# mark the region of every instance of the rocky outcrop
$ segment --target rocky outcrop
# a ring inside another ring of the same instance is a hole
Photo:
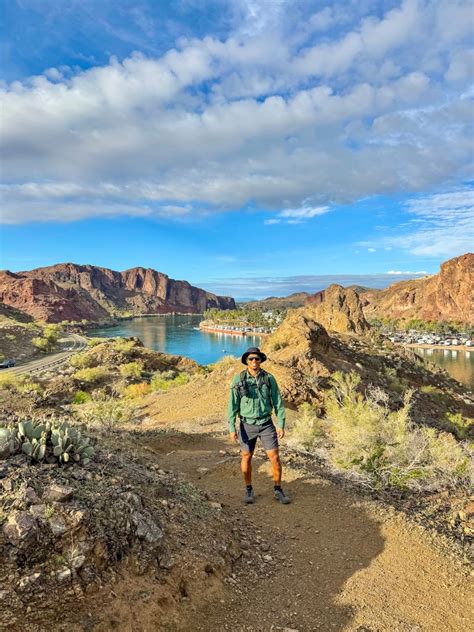
[[[125,311],[137,314],[151,314],[175,312],[190,313],[201,313],[207,308],[231,309],[236,307],[232,297],[221,297],[193,286],[185,281],[177,281],[160,272],[139,267],[120,272],[88,265],[84,266],[68,263],[23,272],[13,273],[9,271],[0,271],[0,301],[5,304],[46,322],[59,322],[64,320],[79,321],[83,319],[96,322],[110,320],[113,316]]]
[[[370,327],[365,318],[363,313],[362,306],[358,293],[352,288],[344,288],[338,284],[334,284],[329,286],[326,290],[319,292],[307,299],[307,305],[304,311],[329,331],[344,333],[364,334],[369,331]]]
[[[407,320],[415,318],[427,321],[457,321],[465,323],[474,323],[474,254],[469,253],[445,262],[441,265],[439,274],[414,280],[402,281],[394,284],[383,290],[374,290],[366,292],[360,295],[364,313],[367,318],[380,317],[403,319]]]

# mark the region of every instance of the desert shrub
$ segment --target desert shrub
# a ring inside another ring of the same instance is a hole
[[[141,377],[142,368],[143,368],[141,363],[134,361],[136,362],[131,362],[122,364],[118,367],[121,375],[126,378],[137,379]]]
[[[17,337],[13,334],[6,334],[4,338],[10,341],[15,341]]]
[[[148,382],[143,382],[136,384],[131,384],[125,387],[122,392],[124,398],[129,399],[133,399],[137,398],[142,397],[150,393],[151,387]]]
[[[128,340],[124,338],[118,338],[114,340],[113,345],[114,350],[124,352],[126,353],[132,351],[136,345],[136,341],[132,340]]]
[[[110,338],[100,337],[95,337],[87,340],[87,346],[91,348],[108,341],[109,339]]]
[[[109,372],[107,368],[103,366],[98,366],[96,367],[84,368],[79,370],[74,373],[73,377],[78,380],[88,383],[95,383],[99,382],[109,376]]]
[[[69,359],[69,363],[72,367],[80,369],[86,368],[90,368],[97,364],[97,359],[92,354],[84,353],[79,352],[72,355]]]
[[[388,381],[389,386],[390,390],[400,394],[404,393],[408,389],[409,385],[408,381],[404,378],[398,376],[396,368],[385,367],[383,372]]]
[[[43,327],[43,335],[51,346],[57,343],[60,337],[60,329],[58,325],[54,324],[49,324]]]
[[[49,341],[45,338],[41,337],[36,337],[32,339],[32,343],[38,350],[43,351],[47,351],[50,349],[50,345]]]
[[[99,427],[108,430],[112,429],[119,425],[130,422],[133,418],[134,410],[134,406],[129,402],[113,397],[101,397],[100,399],[94,400],[83,404],[74,408],[74,415],[82,422],[93,427]]]
[[[298,409],[298,416],[292,430],[292,437],[297,446],[301,446],[306,449],[309,449],[315,446],[324,436],[324,432],[321,419],[317,415],[315,409],[308,403],[302,403]]]
[[[284,341],[280,341],[282,342],[275,342],[272,347],[272,348],[273,351],[277,351],[281,349],[285,348],[288,346],[288,342]]]
[[[151,380],[150,385],[152,391],[166,391],[188,383],[190,380],[190,376],[185,373],[181,373],[177,374],[173,371],[165,371],[167,372],[158,373],[153,376]]]
[[[450,396],[441,389],[437,387],[430,385],[420,386],[420,391],[425,394],[429,395],[430,399],[439,405],[444,406],[448,406],[451,402]]]
[[[0,376],[0,390],[6,390],[22,394],[33,393],[42,394],[43,390],[40,384],[34,382],[29,375],[25,374],[18,375],[13,373],[5,373]]]
[[[468,438],[472,436],[474,432],[474,420],[470,418],[463,417],[461,413],[451,413],[447,412],[445,415],[449,431],[450,429],[459,439],[463,440]]]
[[[0,353],[0,362],[2,362],[6,359],[4,354]]]
[[[72,402],[74,404],[83,404],[87,402],[92,400],[92,398],[90,394],[84,391],[80,390],[78,390],[74,395]]]
[[[337,373],[333,375],[334,387],[326,402],[327,420],[327,432],[333,444],[328,453],[334,466],[358,473],[373,487],[393,487],[401,489],[419,489],[426,488],[437,489],[466,483],[469,475],[469,456],[465,448],[456,442],[453,436],[430,428],[413,426],[409,418],[412,391],[405,393],[403,406],[397,411],[390,411],[386,397],[380,389],[369,391],[365,397],[357,391],[361,378],[355,373],[345,374]]]

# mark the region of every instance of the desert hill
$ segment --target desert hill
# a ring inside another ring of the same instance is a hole
[[[230,297],[220,297],[191,285],[186,281],[177,281],[158,271],[138,267],[120,272],[96,266],[65,263],[33,270],[15,273],[8,271],[0,271],[0,302],[46,322],[60,322],[64,320],[79,321],[83,319],[96,322],[109,320],[115,315],[125,312],[136,314],[151,314],[175,312],[200,313],[209,308],[231,309],[235,307],[234,299]]]
[[[251,309],[255,308],[264,309],[292,308],[301,307],[311,295],[306,292],[297,292],[285,297],[269,297],[260,300],[250,301],[244,303],[245,308]]]
[[[441,265],[440,272],[436,275],[396,283],[383,290],[374,290],[361,294],[361,299],[366,317],[387,317],[407,319],[416,318],[428,321],[459,321],[465,323],[474,323],[474,254],[468,253],[459,257],[448,260]]]

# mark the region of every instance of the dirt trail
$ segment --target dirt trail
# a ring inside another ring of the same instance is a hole
[[[254,471],[255,505],[245,506],[242,502],[243,489],[237,453],[222,439],[196,434],[169,434],[150,441],[144,432],[144,441],[156,454],[161,467],[181,471],[197,486],[251,523],[261,537],[268,573],[266,578],[248,579],[244,569],[252,567],[252,551],[243,551],[238,573],[211,604],[200,607],[191,601],[186,617],[177,628],[182,631],[219,630],[247,631],[310,630],[428,632],[474,629],[472,582],[452,560],[433,546],[427,534],[410,524],[401,516],[355,496],[322,478],[286,468],[284,474],[284,488],[294,501],[290,506],[281,506],[273,500],[268,466],[263,453],[256,453]],[[228,455],[218,453],[227,447]]]

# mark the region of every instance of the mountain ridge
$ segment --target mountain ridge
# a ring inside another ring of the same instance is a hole
[[[67,262],[28,271],[12,272],[8,270],[0,270],[0,301],[45,322],[77,321],[84,320],[99,322],[107,321],[124,312],[135,314],[154,314],[174,312],[201,313],[212,306],[221,309],[235,309],[235,300],[231,297],[214,295],[183,280],[174,280],[164,273],[140,266],[118,271],[103,267]]]

